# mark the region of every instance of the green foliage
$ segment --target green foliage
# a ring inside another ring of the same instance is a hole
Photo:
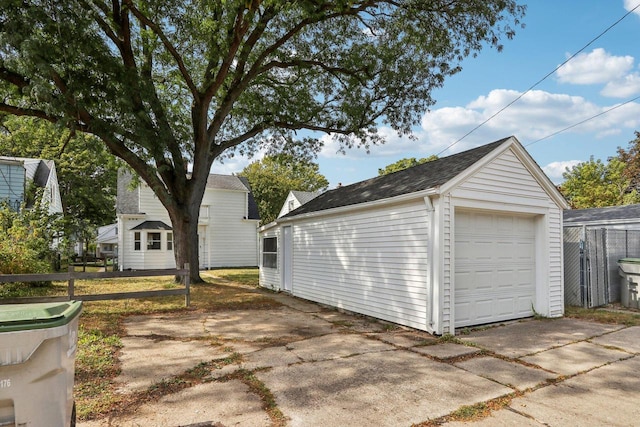
[[[623,177],[629,180],[629,190],[633,190],[640,191],[640,132],[636,131],[635,134],[635,139],[629,142],[627,151],[619,146],[618,149],[618,159],[626,165],[623,172]]]
[[[387,167],[378,169],[379,176],[388,174],[399,171],[428,162],[439,159],[436,155],[431,155],[430,157],[417,159],[415,158],[404,158],[386,166]]]
[[[115,205],[117,166],[116,158],[107,151],[105,145],[95,137],[88,134],[79,133],[73,134],[68,130],[56,126],[44,120],[28,117],[5,116],[0,118],[2,125],[0,136],[0,151],[3,155],[46,159],[55,161],[60,193],[63,207],[66,236],[72,235],[84,241],[95,236],[95,227],[112,223],[115,219]]]
[[[23,274],[44,273],[51,272],[56,255],[51,246],[55,237],[59,234],[60,222],[58,217],[47,214],[46,210],[37,205],[31,209],[22,208],[18,213],[5,205],[0,208],[0,274]]]
[[[565,180],[561,187],[561,191],[573,208],[579,209],[623,205],[640,202],[640,197],[635,189],[630,189],[630,179],[625,176],[625,164],[617,158],[611,158],[605,163],[599,159],[594,161],[593,155],[589,161],[578,164],[563,174]]]
[[[321,191],[326,189],[329,184],[327,180],[319,171],[319,166],[315,163],[305,160],[301,160],[289,155],[277,155],[275,156],[266,156],[262,160],[251,163],[240,173],[249,180],[254,197],[257,202],[262,224],[268,223],[276,219],[285,201],[289,191]]]
[[[500,37],[512,38],[526,8],[513,0],[424,1],[420,0],[283,0],[204,2],[197,0],[157,0],[152,2],[79,0],[18,2],[10,0],[0,7],[0,110],[10,114],[37,117],[99,137],[112,153],[126,162],[149,185],[174,221],[182,225],[175,241],[176,264],[191,263],[193,280],[198,280],[197,217],[210,167],[216,158],[260,151],[301,154],[318,151],[323,145],[316,132],[331,134],[343,148],[383,142],[376,128],[382,124],[406,135],[435,101],[431,95],[448,77],[460,71],[462,60],[488,46],[501,50]],[[311,137],[300,140],[297,133],[302,130],[313,132]]]

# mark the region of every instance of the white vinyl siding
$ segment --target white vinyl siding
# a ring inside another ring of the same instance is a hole
[[[259,281],[260,286],[276,290],[281,290],[281,270],[280,265],[276,268],[265,268],[260,262]],[[267,238],[274,237],[278,240],[278,244],[277,248],[278,252],[277,256],[279,265],[281,259],[280,227],[275,227],[260,234],[260,253],[262,253],[263,238]]]
[[[564,278],[563,267],[564,263],[563,254],[563,243],[562,212],[555,203],[549,203],[548,225],[549,233],[548,237],[549,259],[548,277],[549,283],[549,308],[548,317],[559,317],[564,315]]]
[[[200,268],[258,266],[257,220],[247,220],[247,192],[206,188],[200,212],[206,216],[199,219],[198,231]],[[174,235],[169,250],[166,232],[162,231],[161,250],[147,250],[147,236],[145,232],[142,233],[141,251],[133,251],[133,236],[130,229],[146,220],[161,221],[170,226],[171,222],[166,210],[148,186],[143,183],[138,188],[138,210],[144,213],[144,219],[133,221],[126,221],[127,225],[122,231],[131,235],[122,238],[123,244],[120,249],[122,268],[144,269],[167,268],[175,268]]]
[[[208,231],[209,245],[211,253],[207,267],[235,267],[258,266],[257,221],[243,219],[246,215],[247,192],[220,190],[216,191],[208,190],[206,204],[211,205]]]
[[[294,223],[293,229],[293,295],[340,308],[425,330],[427,306],[426,282],[428,275],[428,225],[425,203],[421,200],[407,205],[374,209],[350,214]]]
[[[506,275],[517,277],[512,295],[495,299],[500,306],[509,296],[517,304],[514,317],[531,315],[535,312],[553,317],[563,315],[562,237],[562,208],[565,204],[547,179],[527,154],[516,142],[509,146],[498,149],[443,185],[412,195],[315,212],[277,220],[260,233],[260,237],[281,235],[283,227],[292,227],[292,294],[299,297],[438,334],[455,333],[456,273],[465,273],[456,269],[456,213],[461,212],[480,212],[502,222],[491,231],[492,242],[498,245],[519,247],[526,254],[521,261],[513,258],[505,263],[524,263],[510,272],[496,269],[490,274],[507,284]],[[283,282],[282,243],[279,239],[278,269],[260,267],[260,285],[280,289]],[[500,236],[508,221],[523,221],[510,236]],[[519,297],[520,288],[526,288],[524,298]],[[481,257],[482,253],[473,248],[475,256]],[[501,257],[500,253],[491,253],[491,257]]]

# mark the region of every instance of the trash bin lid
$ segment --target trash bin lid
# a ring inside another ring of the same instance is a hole
[[[68,302],[42,303],[6,305],[0,306],[0,333],[26,330],[51,328],[64,325],[68,323],[81,313],[82,301],[69,301]]]
[[[636,264],[640,264],[640,258],[624,258],[619,260],[618,259],[618,263],[623,263]]]

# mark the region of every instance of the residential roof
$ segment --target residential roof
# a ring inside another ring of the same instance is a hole
[[[243,184],[249,192],[248,195],[248,219],[253,220],[259,220],[260,218],[257,202],[256,202],[254,197],[248,180],[246,177],[239,176],[236,178],[240,179]]]
[[[379,200],[393,197],[438,187],[446,183],[500,146],[511,137],[507,137],[489,144],[472,149],[389,174],[373,178],[353,184],[328,191],[318,196],[307,203],[283,216],[291,217],[303,214]]]
[[[250,188],[243,178],[235,175],[210,174],[207,181],[206,187],[209,188],[230,190],[243,191],[250,191]]]
[[[292,190],[291,192],[301,205],[308,203],[310,201],[316,197],[322,193],[319,191],[310,192],[302,191],[298,191]]]
[[[248,212],[248,219],[259,219],[258,207],[251,190],[248,180],[244,177],[232,175],[209,174],[205,188],[248,192],[247,208]],[[132,191],[129,187],[132,177],[132,173],[125,169],[121,169],[118,175],[118,186],[116,202],[116,209],[117,213],[130,214],[138,213],[139,196],[137,191]]]
[[[113,223],[115,224],[111,224],[104,226],[98,227],[98,234],[96,240],[97,243],[118,243],[117,228],[117,223]]]
[[[598,208],[580,209],[564,210],[564,224],[576,224],[590,222],[606,222],[620,220],[633,220],[636,222],[640,222],[640,204],[636,204],[632,205],[618,206]]]
[[[131,227],[131,231],[146,230],[172,230],[172,228],[168,225],[162,221],[145,221],[140,224],[132,228]]]

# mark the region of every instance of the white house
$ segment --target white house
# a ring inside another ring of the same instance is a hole
[[[526,317],[538,314],[550,317],[562,316],[564,312],[563,289],[562,210],[568,207],[563,197],[514,136],[490,144],[391,174],[328,191],[275,221],[260,228],[260,286],[288,292],[299,297],[438,334],[454,333],[456,328]]]
[[[17,210],[25,200],[27,187],[31,183],[37,187],[42,189],[42,203],[46,206],[50,214],[62,213],[63,211],[57,174],[54,160],[48,160],[28,158],[0,156],[0,200],[8,202],[11,207]]]
[[[117,253],[118,234],[117,231],[118,224],[116,223],[99,227],[96,239],[96,257],[114,257]]]
[[[211,174],[208,180],[200,211],[198,230],[200,269],[223,267],[258,266],[258,250],[257,233],[259,218],[256,204],[247,181],[244,177]],[[173,251],[173,233],[170,220],[167,212],[150,188],[144,182],[132,190],[130,186],[131,176],[120,172],[118,180],[116,212],[117,210],[118,262],[121,270],[132,269],[152,269],[175,268],[175,259]]]
[[[279,218],[298,208],[302,205],[308,202],[322,193],[319,191],[314,192],[296,191],[290,191],[284,203],[278,216]]]

